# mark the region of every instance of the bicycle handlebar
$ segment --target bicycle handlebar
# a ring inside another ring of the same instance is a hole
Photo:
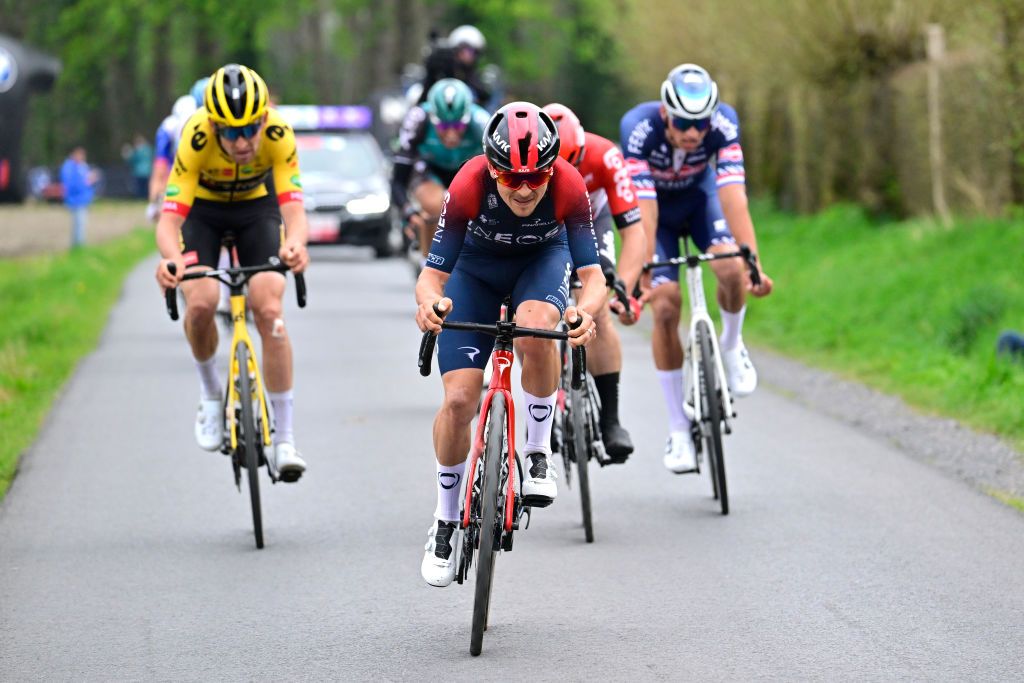
[[[730,258],[742,258],[749,271],[752,283],[756,286],[761,284],[760,273],[757,264],[757,257],[747,244],[742,244],[737,252],[723,253],[707,253],[683,256],[677,257],[663,261],[649,262],[644,264],[643,271],[648,272],[656,268],[684,265],[694,267],[701,262]]]
[[[253,275],[260,272],[289,272],[290,268],[275,257],[271,257],[266,264],[244,267],[197,271],[187,273],[182,277],[182,281],[199,279],[209,277],[229,285],[235,284],[233,278],[239,278],[239,284],[246,282]],[[165,289],[165,299],[167,311],[170,318],[175,321],[179,319],[176,294],[176,287]],[[304,275],[300,273],[295,273],[297,303],[300,308],[305,308],[307,301],[307,290]],[[170,275],[176,275],[176,265],[172,262],[167,262],[167,268]],[[227,276],[233,280],[225,280],[223,276]]]
[[[442,328],[446,329],[478,332],[495,336],[510,334],[511,338],[531,337],[563,341],[567,341],[570,335],[565,331],[534,328],[518,327],[514,323],[502,322],[491,324],[485,324],[454,321],[442,321]],[[423,332],[418,357],[418,366],[421,376],[430,376],[432,369],[432,360],[438,334],[431,331]],[[573,370],[572,387],[578,389],[582,386],[586,371],[586,360],[585,351],[582,346],[573,347]],[[579,316],[575,323],[570,323],[570,328],[575,329],[582,324],[582,316]],[[433,306],[434,313],[442,318],[446,313],[439,311],[436,302]]]

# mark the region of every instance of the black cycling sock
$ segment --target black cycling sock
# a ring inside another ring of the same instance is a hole
[[[601,416],[600,421],[602,428],[619,423],[618,410],[619,386],[620,372],[614,372],[593,377],[601,403]]]

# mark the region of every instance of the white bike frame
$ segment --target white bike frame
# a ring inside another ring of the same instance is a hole
[[[702,412],[699,383],[695,380],[699,375],[700,349],[694,342],[697,323],[701,321],[706,322],[710,333],[714,363],[719,380],[719,385],[721,389],[724,427],[723,432],[727,434],[731,433],[730,419],[735,416],[733,411],[732,402],[721,357],[716,329],[708,312],[702,280],[702,264],[686,265],[686,281],[690,306],[689,332],[685,347],[690,360],[691,370],[687,379],[693,403],[694,416],[693,420],[703,431]],[[684,383],[684,401],[687,388]]]

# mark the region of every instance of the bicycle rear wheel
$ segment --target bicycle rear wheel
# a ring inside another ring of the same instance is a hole
[[[238,392],[241,405],[241,420],[239,425],[242,436],[242,443],[244,450],[244,460],[247,470],[256,547],[261,550],[264,546],[259,486],[259,453],[257,449],[257,425],[254,414],[252,398],[253,394],[249,372],[249,358],[248,347],[244,344],[240,344],[235,348],[239,371],[238,380]]]
[[[492,583],[496,557],[501,546],[501,538],[504,527],[507,467],[508,452],[506,408],[504,395],[495,392],[489,408],[483,460],[477,464],[483,479],[480,489],[482,497],[479,540],[476,563],[477,567],[470,651],[473,656],[478,656],[482,649],[483,634],[487,627]]]
[[[578,476],[583,526],[587,543],[592,543],[594,539],[593,531],[588,467],[590,451],[590,444],[594,435],[589,433],[589,410],[590,392],[592,388],[592,379],[587,375],[587,380],[579,390],[571,390],[568,413],[569,412],[572,435],[571,443]]]
[[[707,324],[701,320],[696,327],[697,342],[700,353],[700,387],[702,406],[702,423],[701,428],[706,452],[711,466],[711,475],[713,479],[713,488],[717,495],[723,516],[729,513],[729,508],[721,430],[722,416],[721,388],[714,358],[710,329]]]

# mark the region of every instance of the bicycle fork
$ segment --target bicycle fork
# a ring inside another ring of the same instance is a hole
[[[248,367],[244,369],[250,377],[252,389],[258,402],[262,429],[262,440],[265,447],[272,446],[270,425],[261,374],[257,368],[255,350],[248,333],[246,322],[246,298],[244,294],[233,292],[230,299],[232,320],[234,325],[229,377],[228,396],[226,408],[226,417],[229,429],[231,450],[235,451],[238,446],[238,423],[236,407],[240,401],[236,379],[243,370],[239,365],[235,350],[239,344],[244,344],[248,350]],[[246,400],[252,400],[252,396]]]
[[[691,267],[686,268],[686,280],[691,309],[687,346],[690,352],[691,377],[690,386],[694,412],[694,421],[701,425],[703,421],[702,408],[700,400],[700,389],[697,379],[699,375],[699,352],[695,341],[697,324],[702,321],[706,323],[714,356],[715,368],[722,398],[724,433],[731,434],[731,420],[735,415],[720,352],[719,343],[714,326],[708,311],[702,281],[702,271],[699,266]]]

